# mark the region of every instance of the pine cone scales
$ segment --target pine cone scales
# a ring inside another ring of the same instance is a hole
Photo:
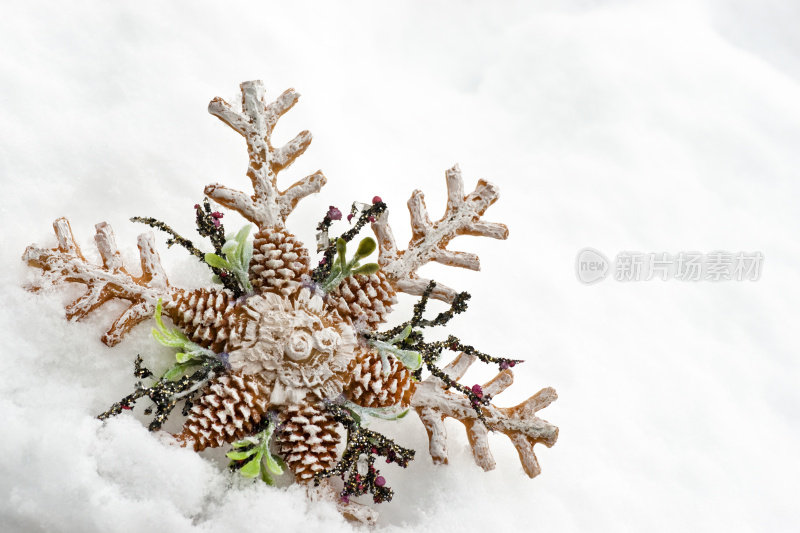
[[[208,447],[216,447],[239,440],[253,433],[257,425],[268,410],[270,390],[264,380],[254,375],[245,375],[237,373],[229,373],[214,379],[207,385],[202,394],[193,404],[181,434],[177,436],[179,440],[192,445],[196,451],[201,451]]]
[[[384,375],[382,362],[380,356],[371,350],[361,353],[355,361],[350,370],[352,377],[347,393],[348,399],[360,406],[373,408],[400,405],[404,407],[409,405],[416,386],[408,369],[393,357],[389,358],[390,366],[388,375]]]
[[[228,339],[229,321],[233,298],[229,291],[213,289],[199,289],[190,291],[181,290],[176,295],[167,310],[174,324],[185,333],[190,340],[217,353],[222,352]]]
[[[252,284],[256,291],[266,289],[278,289],[285,297],[295,292],[300,286],[300,277],[309,271],[309,263],[308,252],[300,241],[293,235],[282,228],[265,228],[255,234],[253,245],[253,256],[250,263],[250,277]]]
[[[294,474],[298,481],[310,481],[316,473],[333,467],[337,461],[337,447],[341,439],[337,429],[338,424],[323,406],[310,404],[289,406],[283,414],[284,420],[283,429],[277,437],[277,441],[282,457]]]
[[[349,276],[342,281],[338,287],[328,294],[333,308],[337,309],[342,317],[349,317],[353,323],[363,319],[367,328],[375,329],[384,321],[391,311],[391,307],[397,302],[395,291],[382,271],[378,271],[377,273],[369,276],[359,275]]]

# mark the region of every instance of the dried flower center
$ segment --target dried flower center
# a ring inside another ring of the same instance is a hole
[[[284,349],[284,353],[287,358],[296,361],[301,361],[307,359],[311,354],[314,343],[313,335],[305,329],[298,329],[292,333]]]

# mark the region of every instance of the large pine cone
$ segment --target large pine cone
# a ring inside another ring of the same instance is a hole
[[[380,355],[371,350],[359,353],[351,366],[350,372],[352,378],[346,392],[348,399],[360,406],[373,408],[399,405],[405,408],[409,405],[416,387],[410,371],[394,357],[389,357],[390,367],[388,375],[384,375]]]
[[[369,276],[359,275],[349,276],[342,281],[337,288],[329,293],[329,305],[336,309],[343,318],[349,317],[353,323],[363,320],[365,326],[369,329],[375,329],[384,321],[391,311],[391,307],[397,302],[395,291],[382,271],[378,271],[377,273]]]
[[[337,461],[337,446],[340,441],[340,436],[337,430],[338,423],[322,405],[307,404],[302,406],[298,405],[289,406],[283,414],[283,428],[276,438],[282,457],[294,474],[298,481],[307,482],[313,479],[314,474],[333,467]]]
[[[249,271],[250,280],[255,289],[276,289],[286,296],[292,295],[300,286],[300,277],[309,271],[309,259],[307,250],[297,238],[283,228],[267,228],[260,231],[254,235],[253,256],[250,262]]]
[[[216,447],[239,440],[253,433],[256,427],[269,408],[270,389],[259,376],[228,373],[210,381],[199,397],[192,406],[182,432],[177,438],[188,445],[192,445],[197,452],[209,447]]]
[[[229,313],[232,309],[233,295],[226,290],[208,289],[197,289],[192,291],[181,290],[177,292],[172,301],[167,307],[167,312],[177,327],[187,334],[188,338],[194,342],[217,353],[224,351],[224,346],[228,339],[229,321]]]

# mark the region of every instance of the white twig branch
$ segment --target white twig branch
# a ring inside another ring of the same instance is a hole
[[[555,390],[551,388],[543,389],[518,406],[502,408],[491,405],[481,407],[486,419],[486,426],[480,421],[468,398],[445,389],[442,381],[434,376],[430,376],[417,386],[411,405],[415,408],[429,435],[429,449],[434,463],[447,463],[447,438],[444,419],[451,416],[465,425],[475,461],[485,470],[491,470],[496,466],[489,447],[487,426],[507,435],[518,451],[523,469],[531,478],[541,473],[533,448],[535,443],[542,443],[549,447],[556,442],[558,435],[557,427],[535,416],[536,412],[545,407],[557,398]],[[442,370],[452,379],[459,380],[477,357],[462,352]],[[501,393],[513,383],[513,373],[509,370],[504,370],[482,387],[484,394],[494,397]]]
[[[277,185],[277,174],[291,165],[310,145],[313,136],[307,131],[303,131],[281,148],[274,148],[271,141],[273,131],[278,119],[297,102],[299,95],[292,89],[287,90],[272,103],[266,104],[264,86],[262,81],[249,81],[241,84],[242,100],[242,112],[237,111],[221,98],[214,98],[209,105],[210,112],[246,138],[249,156],[249,163],[247,173],[253,188],[252,195],[216,184],[207,186],[204,193],[222,205],[238,212],[261,228],[282,227],[286,218],[302,198],[319,191],[326,181],[324,175],[319,171],[296,183],[284,191],[280,191]]]
[[[422,192],[416,189],[408,200],[412,237],[407,249],[399,252],[388,219],[388,212],[384,211],[372,226],[380,246],[379,262],[383,271],[394,283],[398,291],[420,296],[429,282],[418,277],[416,270],[428,262],[435,261],[445,265],[475,270],[480,270],[479,256],[472,253],[446,250],[449,241],[460,235],[470,235],[506,239],[509,231],[504,224],[480,220],[486,209],[497,200],[499,192],[495,185],[480,179],[474,191],[465,196],[460,168],[456,165],[445,173],[448,193],[445,214],[440,220],[431,223]],[[447,287],[438,285],[432,297],[451,303],[457,292]]]
[[[76,243],[67,218],[59,218],[53,224],[59,245],[53,249],[29,246],[22,257],[29,265],[42,269],[43,273],[40,283],[28,289],[35,290],[68,282],[81,283],[87,285],[87,292],[66,307],[67,319],[81,320],[108,301],[116,298],[128,300],[131,304],[102,337],[103,342],[110,346],[116,345],[134,325],[151,316],[159,298],[169,299],[170,288],[155,247],[152,233],[139,235],[138,244],[143,274],[139,278],[129,274],[123,266],[111,227],[105,222],[96,225],[95,241],[103,263],[102,267],[92,264],[85,259]]]

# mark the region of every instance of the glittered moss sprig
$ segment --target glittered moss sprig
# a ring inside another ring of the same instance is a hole
[[[386,463],[394,463],[405,468],[414,457],[416,451],[399,446],[386,436],[362,427],[359,414],[336,402],[326,402],[326,407],[335,419],[347,428],[347,437],[345,449],[340,459],[334,467],[317,473],[314,478],[315,485],[319,485],[321,479],[336,476],[340,476],[345,484],[339,496],[344,503],[348,503],[351,498],[370,493],[375,503],[391,501],[394,491],[386,485],[386,481],[375,466],[375,462],[378,457],[385,457]],[[366,463],[366,472],[360,471],[358,465],[362,462]]]
[[[230,459],[229,468],[233,471],[238,471],[243,477],[250,478],[260,477],[267,485],[274,485],[272,475],[281,475],[285,469],[285,465],[281,459],[270,452],[269,448],[276,426],[272,417],[265,417],[254,434],[232,444],[233,450],[225,455]]]
[[[179,234],[167,224],[152,217],[132,217],[130,221],[142,223],[166,233],[171,236],[166,242],[168,247],[177,244],[183,247],[211,269],[215,277],[214,279],[232,292],[237,299],[247,292],[247,285],[249,281],[245,276],[246,283],[242,283],[241,276],[223,266],[215,266],[207,262],[207,254],[198,249],[191,240],[185,238]],[[212,211],[208,198],[204,198],[203,205],[195,204],[195,210],[197,231],[201,236],[209,238],[217,256],[224,257],[225,253],[223,249],[227,242],[224,227],[221,220],[225,215],[218,211]]]
[[[334,265],[334,258],[337,253],[337,246],[340,239],[347,243],[354,239],[355,237],[368,222],[374,222],[380,214],[387,210],[387,205],[376,195],[371,205],[359,210],[358,205],[367,205],[354,202],[347,219],[353,226],[337,238],[331,239],[329,235],[329,230],[333,221],[342,219],[342,212],[337,208],[331,205],[323,220],[317,225],[317,251],[324,251],[322,260],[312,273],[311,277],[314,282],[321,284],[328,278]],[[355,223],[351,222],[357,212],[358,218]]]
[[[451,378],[436,364],[443,350],[460,351],[473,355],[485,363],[497,364],[502,371],[523,361],[519,360],[495,357],[477,350],[473,347],[463,343],[456,337],[451,335],[444,341],[425,342],[422,330],[429,327],[446,325],[455,315],[465,312],[470,295],[466,292],[458,293],[447,311],[442,312],[432,319],[425,319],[423,315],[431,294],[436,286],[435,282],[431,281],[415,305],[411,319],[385,332],[372,334],[368,333],[362,334],[369,344],[383,350],[380,354],[390,353],[395,356],[399,354],[418,353],[423,363],[414,367],[407,365],[415,379],[422,380],[422,366],[443,382],[445,390],[452,388],[467,396],[479,419],[486,425],[486,419],[481,408],[490,404],[491,396],[485,393],[479,384],[468,387]],[[397,358],[405,364],[405,358]],[[387,350],[389,344],[393,350]]]
[[[155,410],[155,416],[148,427],[150,431],[158,431],[179,402],[184,401],[182,413],[185,417],[191,408],[194,395],[210,380],[223,370],[223,364],[216,360],[208,360],[200,364],[200,368],[190,375],[184,375],[176,380],[172,380],[162,377],[150,386],[144,387],[141,381],[137,382],[134,392],[126,396],[114,404],[107,410],[98,416],[99,420],[104,420],[125,410],[131,410],[138,399],[148,396],[154,405],[145,409],[144,414],[149,415]],[[137,355],[134,367],[134,376],[142,379],[151,378],[155,375],[147,368],[143,366],[141,356]]]

